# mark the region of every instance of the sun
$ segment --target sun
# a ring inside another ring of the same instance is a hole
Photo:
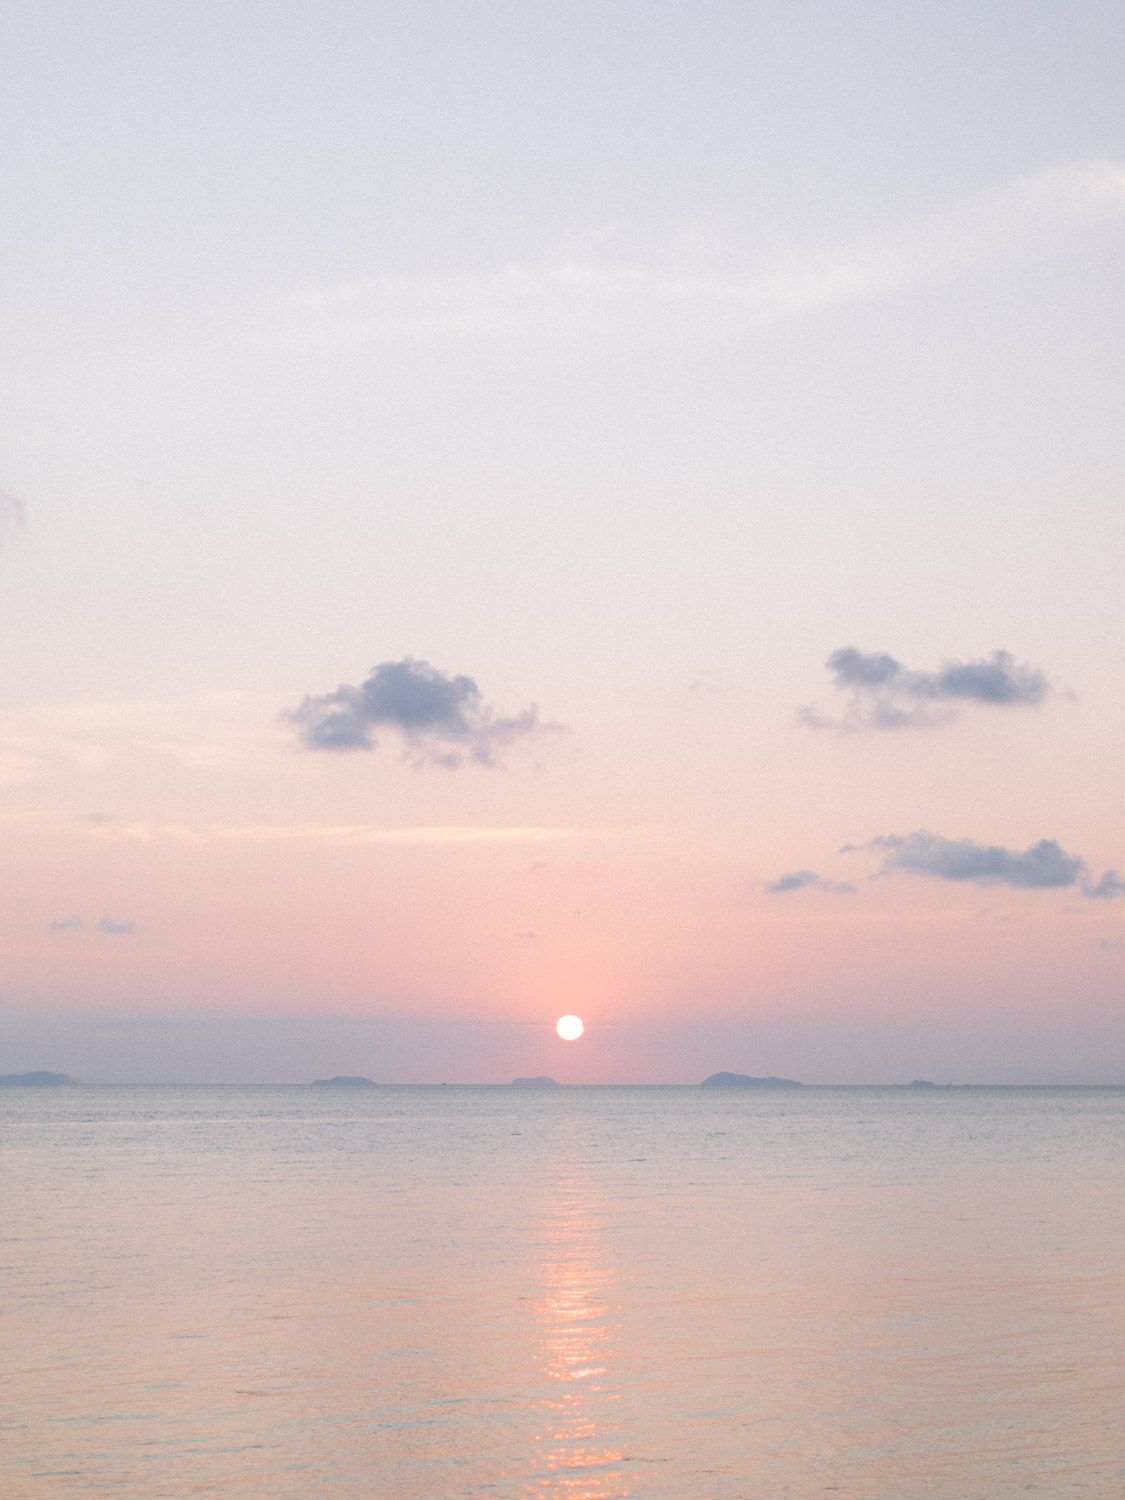
[[[567,1041],[574,1041],[582,1036],[585,1028],[582,1019],[576,1015],[570,1014],[560,1017],[556,1023],[555,1030],[560,1038]]]

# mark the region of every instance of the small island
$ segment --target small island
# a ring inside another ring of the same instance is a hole
[[[560,1087],[559,1082],[550,1076],[542,1075],[540,1076],[516,1077],[511,1081],[511,1086],[517,1088],[553,1088]]]
[[[65,1074],[46,1071],[33,1071],[16,1074],[0,1075],[0,1086],[52,1087],[76,1084],[76,1080]]]
[[[702,1081],[701,1087],[769,1088],[787,1087],[803,1087],[799,1081],[775,1076],[759,1077],[730,1072],[716,1072]]]
[[[364,1076],[338,1075],[331,1078],[313,1080],[312,1086],[321,1087],[377,1087],[376,1081]]]

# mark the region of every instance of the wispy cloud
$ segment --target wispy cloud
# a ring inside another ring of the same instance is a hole
[[[540,932],[531,929],[513,930],[495,928],[488,931],[488,937],[499,942],[504,942],[525,947],[531,947],[539,945],[542,941]]]
[[[72,784],[88,773],[98,775],[115,767],[136,766],[143,761],[164,761],[192,772],[239,771],[276,777],[295,775],[291,757],[277,743],[276,722],[281,703],[275,694],[226,692],[150,699],[44,698],[13,706],[6,716],[5,735],[0,744],[0,783],[24,784],[64,778]]]
[[[328,342],[460,337],[532,330],[571,337],[615,327],[750,327],[953,278],[977,266],[1004,264],[1065,249],[1098,223],[1125,217],[1125,164],[1110,160],[1064,164],[947,204],[834,251],[814,254],[785,265],[750,269],[743,274],[713,274],[693,256],[685,262],[682,242],[656,260],[573,256],[535,265],[513,263],[450,276],[372,276],[307,291],[297,301],[308,336]],[[726,263],[753,257],[727,246]]]
[[[306,749],[334,751],[371,751],[377,748],[376,730],[398,735],[410,763],[455,769],[470,764],[494,767],[510,747],[562,728],[541,722],[535,704],[512,716],[503,715],[484,702],[476,682],[466,675],[448,676],[426,662],[407,658],[400,661],[380,663],[359,686],[345,684],[325,695],[308,697],[286,716],[295,726]]]
[[[820,877],[816,872],[809,870],[799,870],[784,874],[774,881],[766,884],[765,890],[771,894],[778,895],[809,888],[836,894],[854,894],[858,888],[852,883],[834,881]]]
[[[1083,857],[1066,852],[1056,840],[1043,839],[1023,850],[981,843],[968,838],[952,839],[921,830],[905,835],[879,835],[864,846],[846,845],[841,852],[854,852],[860,847],[881,852],[880,875],[901,871],[951,882],[1005,886],[1026,889],[1078,888],[1087,899],[1108,900],[1125,893],[1125,884],[1112,869],[1094,881]]]
[[[101,817],[97,823],[83,822],[91,839],[147,843],[168,841],[185,844],[300,844],[339,848],[382,845],[387,846],[533,845],[612,834],[613,830],[582,827],[527,826],[449,825],[395,827],[365,824],[340,825],[309,823],[287,824],[233,824],[135,820],[108,821]]]
[[[132,920],[119,920],[104,916],[93,924],[93,930],[108,936],[123,936],[135,934],[138,925]],[[50,922],[47,930],[54,934],[71,931],[84,930],[86,925],[82,917],[74,914],[65,918]]]
[[[0,546],[6,545],[24,525],[26,512],[23,502],[16,497],[0,489]]]
[[[952,718],[960,707],[976,704],[997,708],[1038,706],[1051,692],[1051,685],[1040,669],[1017,662],[1009,652],[997,650],[988,657],[968,661],[948,660],[934,671],[912,670],[886,652],[864,652],[850,645],[832,652],[825,664],[833,679],[833,686],[844,695],[844,709],[836,716],[826,715],[812,705],[798,710],[799,721],[810,728],[852,731],[931,727]]]

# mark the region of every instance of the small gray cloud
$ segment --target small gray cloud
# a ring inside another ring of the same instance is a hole
[[[815,885],[818,879],[817,873],[809,870],[801,870],[785,874],[765,886],[768,892],[774,894],[781,894]]]
[[[417,765],[430,764],[453,769],[471,763],[494,767],[509,747],[545,733],[558,732],[561,726],[543,723],[534,704],[513,716],[503,716],[483,701],[477,683],[467,675],[448,676],[426,662],[404,657],[402,661],[379,663],[359,686],[344,684],[331,693],[307,698],[286,716],[297,728],[301,741],[308,749],[338,751],[373,751],[379,746],[375,730],[397,732],[404,744],[408,759]]]
[[[989,657],[966,661],[948,660],[935,671],[913,671],[888,653],[866,652],[850,646],[832,652],[825,664],[832,676],[834,688],[846,695],[843,712],[834,718],[809,705],[799,710],[798,719],[808,727],[850,730],[931,727],[955,716],[956,710],[969,703],[998,707],[1029,707],[1038,705],[1051,693],[1051,684],[1039,669],[1017,662],[1008,651],[996,651]]]
[[[999,704],[1039,704],[1049,691],[1049,682],[1038,669],[1016,663],[1010,653],[998,650],[990,658],[964,662],[948,661],[936,672],[909,671],[893,657],[880,653],[864,653],[851,646],[832,653],[826,664],[835,677],[837,687],[871,688],[888,686],[912,697],[927,699],[966,699]]]
[[[97,930],[101,933],[114,936],[123,935],[130,935],[136,932],[136,923],[130,920],[124,921],[119,921],[104,915],[95,925]]]
[[[968,838],[953,840],[923,831],[918,831],[904,837],[884,836],[872,840],[872,847],[887,850],[881,869],[886,872],[900,870],[950,881],[1008,885],[1023,888],[1054,888],[1074,885],[1086,870],[1085,861],[1077,856],[1068,855],[1056,841],[1043,839],[1023,851],[978,843]]]
[[[854,894],[857,888],[853,883],[837,882],[820,877],[816,872],[808,870],[799,870],[782,875],[776,880],[766,885],[766,892],[773,894],[784,894],[792,891],[809,888],[837,894]]]
[[[55,933],[80,929],[84,926],[81,916],[73,915],[48,923],[48,932]]]
[[[1125,893],[1125,883],[1114,870],[1108,870],[1095,882],[1083,857],[1067,853],[1055,840],[1043,839],[1023,850],[979,843],[969,838],[954,840],[921,830],[904,836],[886,835],[876,837],[865,846],[844,846],[849,853],[864,848],[882,851],[883,859],[878,873],[887,874],[898,871],[960,883],[1000,885],[1028,889],[1079,887],[1084,898],[1107,901]]]

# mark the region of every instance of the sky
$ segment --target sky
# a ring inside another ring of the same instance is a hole
[[[896,4],[888,0],[347,3],[12,0],[0,34],[0,164],[6,205],[0,299],[0,1072],[50,1068],[94,1082],[284,1082],[351,1072],[390,1082],[498,1082],[540,1072],[571,1082],[693,1082],[718,1069],[822,1081],[1125,1082],[1125,507],[1122,503],[1122,239],[1125,228],[1125,17],[1101,0]],[[586,1019],[579,1043],[554,1037],[563,1011]]]

